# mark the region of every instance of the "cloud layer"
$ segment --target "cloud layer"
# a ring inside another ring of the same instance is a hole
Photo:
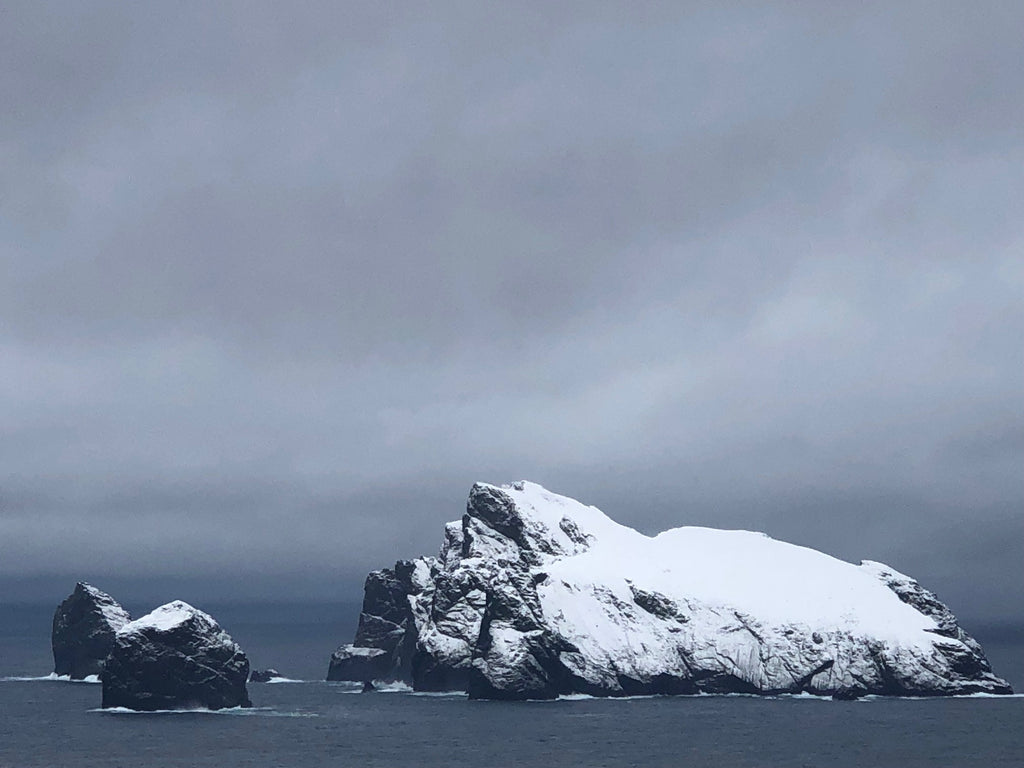
[[[437,547],[443,521],[459,516],[470,482],[534,479],[650,532],[682,523],[754,528],[848,558],[882,558],[920,578],[961,610],[991,620],[1023,617],[1024,301],[1024,140],[1024,11],[1011,3],[868,3],[828,10],[817,4],[486,4],[243,4],[19,3],[4,9],[0,26],[0,235],[0,579],[12,585],[63,573],[121,580],[195,577],[230,597],[272,587],[285,595],[355,595],[366,569]]]

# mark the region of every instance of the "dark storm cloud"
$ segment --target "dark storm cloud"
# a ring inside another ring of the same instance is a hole
[[[146,580],[204,577],[210,590],[245,595],[282,577],[275,596],[353,594],[367,568],[437,547],[442,521],[457,517],[471,481],[531,478],[649,531],[686,523],[755,528],[848,558],[888,559],[982,618],[1020,614],[1024,359],[1022,344],[1024,165],[1024,13],[1014,4],[685,4],[302,4],[19,4],[0,10],[0,308],[0,574],[10,585],[48,574]]]

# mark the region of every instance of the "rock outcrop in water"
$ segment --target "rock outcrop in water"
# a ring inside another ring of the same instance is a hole
[[[81,680],[102,674],[104,662],[113,645],[116,632],[131,620],[130,615],[109,595],[84,582],[78,582],[73,592],[57,608],[53,618],[51,638],[55,675],[66,676],[73,680]]]
[[[256,683],[266,683],[276,678],[280,678],[281,674],[275,669],[260,670],[251,670],[249,677],[249,682]]]
[[[384,649],[351,645],[342,646],[331,655],[327,678],[328,681],[350,681],[370,683],[375,680],[394,678],[392,665],[393,657]]]
[[[240,648],[211,616],[181,601],[176,601],[160,607],[149,614],[125,625],[117,632],[114,644],[105,664],[102,703],[103,708],[120,707],[146,711],[200,708],[216,709],[251,706],[246,687],[250,663]]]
[[[448,524],[439,556],[407,561],[369,575],[355,643],[339,648],[332,657],[328,680],[401,680],[421,691],[464,690],[473,698],[526,699],[581,693],[603,696],[710,693],[808,693],[849,699],[868,694],[925,696],[1011,692],[1009,684],[994,675],[979,645],[958,626],[950,610],[912,579],[881,564],[866,561],[858,566],[757,533],[686,527],[648,537],[614,522],[599,511],[528,482],[508,486],[474,485],[462,520]]]

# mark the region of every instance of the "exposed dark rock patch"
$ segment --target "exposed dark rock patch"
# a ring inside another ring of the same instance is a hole
[[[630,584],[630,589],[632,593],[634,602],[641,608],[656,617],[678,621],[684,623],[688,620],[673,600],[656,592],[650,592],[642,590]]]
[[[865,688],[853,686],[855,687],[846,687],[838,689],[832,694],[832,698],[839,701],[848,701],[857,699],[865,696],[869,693]]]

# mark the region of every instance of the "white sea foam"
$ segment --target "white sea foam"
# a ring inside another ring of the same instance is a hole
[[[645,694],[618,696],[594,696],[589,694],[577,693],[560,695],[554,700],[549,699],[540,701],[579,701],[583,700],[606,701],[633,701],[651,699],[676,699],[680,700],[704,698],[752,698],[762,700],[770,700],[778,697],[759,694],[735,693],[724,693],[720,694],[700,692],[689,694]]]
[[[50,675],[42,676],[8,676],[0,677],[0,682],[28,682],[39,681],[43,682],[64,681],[69,681],[68,676],[59,677],[52,673]]]
[[[93,684],[99,684],[101,681],[98,675],[90,675],[83,679],[73,679],[67,675],[58,675],[55,673],[51,673],[43,676],[8,676],[0,677],[0,682],[31,682],[35,681],[44,682],[57,682]]]
[[[345,692],[353,692],[357,693],[362,692],[362,684],[350,681],[320,681],[324,684],[332,688],[340,689]]]
[[[894,697],[875,695],[868,695],[855,700],[861,702],[878,701],[911,701],[920,702],[937,701],[953,699],[990,699],[995,700],[1024,698],[1024,693],[1002,694],[996,694],[984,692],[969,694],[961,694],[938,696],[904,696]]]
[[[380,683],[374,683],[374,691],[384,693],[413,693],[412,687],[405,683],[401,682],[385,682]]]
[[[121,715],[171,715],[194,714],[234,716],[292,717],[320,717],[318,713],[295,711],[283,711],[265,707],[256,707],[244,708],[238,707],[213,710],[205,708],[171,709],[154,710],[150,711],[133,709],[122,707],[112,707],[108,708],[95,708],[87,711],[104,714]]]

